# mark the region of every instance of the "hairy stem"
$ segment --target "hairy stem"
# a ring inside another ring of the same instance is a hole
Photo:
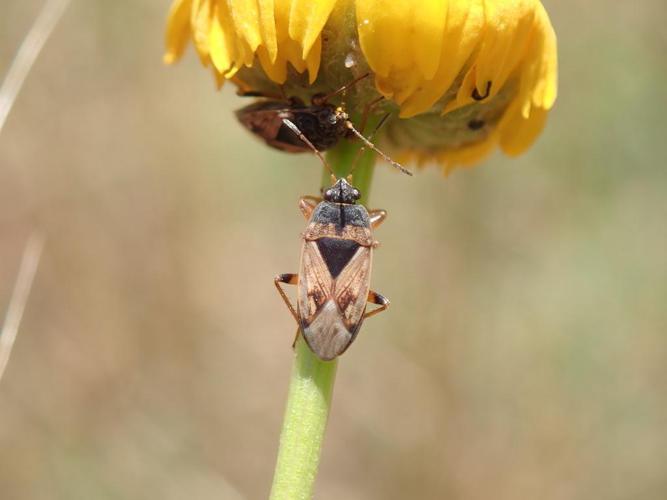
[[[295,355],[276,465],[270,499],[275,500],[307,500],[311,499],[330,407],[338,360],[326,362],[321,360],[310,350],[300,335],[295,347]],[[357,159],[358,144],[342,140],[339,145],[327,154],[327,161],[338,177],[347,175],[356,159],[357,163],[353,173],[353,182],[362,194],[361,203],[366,203],[371,183],[375,158],[372,152],[366,151],[362,152]],[[325,170],[323,177],[323,186],[327,188],[330,184],[330,173]]]

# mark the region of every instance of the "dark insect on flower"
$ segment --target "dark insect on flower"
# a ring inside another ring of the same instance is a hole
[[[311,104],[307,105],[298,97],[278,98],[257,92],[245,92],[240,95],[259,97],[272,97],[254,103],[236,111],[237,118],[243,126],[265,141],[267,145],[279,150],[292,153],[306,152],[314,149],[317,154],[335,146],[341,138],[357,138],[395,167],[411,176],[411,172],[379,150],[360,132],[354,126],[342,106],[335,106],[329,102],[332,97],[343,92],[370,74],[364,74],[329,95],[316,94],[311,100]],[[362,123],[366,121],[366,116],[375,101],[365,107]]]
[[[294,124],[310,141],[319,151],[324,151],[336,145],[341,137],[348,137],[352,134],[346,125],[349,117],[343,109],[321,101],[319,96],[315,96],[312,100],[311,105],[306,105],[300,98],[292,97],[285,101],[273,100],[266,100],[253,103],[237,111],[236,116],[243,126],[262,139],[271,147],[287,152],[294,153],[310,151],[308,147],[299,137],[284,121],[288,120]]]

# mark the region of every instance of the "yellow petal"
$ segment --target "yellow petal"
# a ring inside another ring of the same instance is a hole
[[[423,83],[401,106],[400,116],[407,118],[428,110],[452,85],[466,63],[478,43],[484,19],[481,1],[455,0],[450,0],[447,13],[447,20],[438,68],[432,79]]]
[[[308,71],[309,77],[309,83],[313,84],[317,77],[319,70],[321,59],[321,50],[322,46],[321,37],[318,37],[315,42],[310,51],[306,59],[306,66]]]
[[[370,66],[376,74],[377,89],[401,105],[401,117],[410,117],[427,110],[448,90],[470,57],[481,37],[483,22],[482,0],[433,0],[416,5],[410,2],[386,2],[379,0],[360,0],[356,2],[359,37],[362,49]]]
[[[305,60],[310,52],[315,42],[319,37],[324,26],[328,19],[331,12],[336,4],[336,0],[292,0],[289,18],[289,35],[291,39],[300,43],[302,47],[302,52],[301,57]]]
[[[437,156],[438,161],[443,167],[445,174],[449,174],[456,166],[470,166],[478,162],[487,156],[493,151],[497,144],[497,135],[491,134],[486,138],[479,142],[452,150],[444,151]]]
[[[170,64],[174,62],[180,58],[189,39],[190,27],[190,18],[191,0],[175,0],[170,9],[168,16],[165,45],[166,45],[166,51],[163,59],[165,63]]]
[[[412,25],[409,20],[414,9],[410,2],[398,1],[370,0],[356,0],[356,11],[358,30],[361,47],[369,65],[375,73],[377,78],[386,78],[397,63],[405,65],[409,61],[413,61],[411,48],[407,37],[411,35],[411,29]]]
[[[448,0],[433,0],[424,2],[418,7],[412,6],[412,36],[406,41],[412,48],[417,68],[421,77],[425,80],[432,80],[438,68],[441,56],[442,43],[447,23]]]
[[[279,46],[285,40],[289,38],[289,24],[292,0],[274,0],[274,14],[277,42]]]
[[[475,101],[472,96],[473,92],[476,88],[476,83],[477,79],[476,74],[476,66],[473,65],[468,71],[464,77],[457,92],[456,98],[448,103],[443,110],[442,113],[444,115],[467,105]]]
[[[229,70],[232,65],[232,55],[227,44],[227,38],[217,14],[217,6],[214,6],[214,14],[210,26],[208,40],[208,48],[211,60],[218,73],[222,74]]]
[[[480,50],[475,62],[477,79],[476,88],[479,95],[485,95],[491,81],[488,98],[493,97],[503,86],[509,75],[516,67],[520,59],[525,55],[526,45],[534,24],[535,6],[539,3],[535,0],[484,0],[485,26],[485,31]]]
[[[196,49],[205,65],[208,61],[209,51],[208,39],[211,26],[211,21],[212,15],[210,2],[207,0],[192,0],[191,20],[190,18],[193,41]]]
[[[505,153],[510,156],[516,156],[524,152],[527,148],[531,146],[537,137],[541,132],[546,122],[547,114],[547,110],[539,108],[533,107],[528,118],[523,118],[520,108],[522,104],[518,101],[512,104],[499,124],[498,128],[500,135],[500,146]]]
[[[245,40],[251,52],[254,53],[259,45],[262,41],[262,35],[260,29],[260,21],[258,5],[256,0],[227,0],[228,10],[231,15],[235,28],[237,34]]]
[[[551,109],[557,97],[557,57],[556,36],[543,7],[539,4],[536,14],[535,23],[529,51],[526,58],[530,61],[537,61],[534,67],[531,67],[532,73],[528,85],[532,84],[534,88],[532,92],[532,101],[535,106],[545,109]]]
[[[269,60],[273,63],[275,62],[277,55],[276,22],[275,24],[274,9],[274,0],[257,0],[259,5],[259,15],[263,45],[267,53]]]
[[[286,61],[283,56],[276,55],[276,57],[273,61],[267,50],[264,46],[260,46],[258,49],[257,55],[263,70],[271,80],[279,84],[285,83],[287,76],[286,65]]]

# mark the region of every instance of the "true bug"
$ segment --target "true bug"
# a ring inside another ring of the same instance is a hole
[[[386,218],[385,210],[368,210],[362,205],[357,203],[361,193],[345,179],[340,178],[323,193],[323,200],[305,195],[299,200],[299,207],[309,223],[303,236],[299,274],[279,274],[274,279],[275,285],[297,323],[300,331],[311,350],[322,360],[331,360],[343,353],[355,339],[363,320],[388,308],[389,300],[370,289],[371,266],[373,249],[379,244],[373,238],[372,230],[379,226]],[[297,285],[297,307],[293,306],[282,287],[281,283]],[[372,311],[366,311],[367,301],[380,306]]]
[[[412,173],[393,160],[380,150],[354,127],[343,107],[333,105],[329,101],[332,97],[346,90],[370,75],[365,74],[328,95],[317,94],[312,97],[310,105],[306,105],[299,97],[285,97],[269,96],[260,92],[247,91],[240,94],[244,96],[267,97],[267,99],[253,103],[236,111],[237,118],[243,126],[262,139],[273,148],[292,153],[307,152],[312,146],[320,152],[335,146],[341,138],[358,138],[395,167],[411,176]],[[383,98],[379,98],[366,105],[362,125],[371,107]],[[308,138],[308,143],[304,142],[303,137]]]
[[[297,337],[301,332],[310,349],[322,360],[331,360],[343,353],[355,339],[364,319],[383,311],[389,306],[389,300],[370,289],[371,268],[373,251],[379,244],[373,237],[373,232],[386,218],[386,210],[368,210],[357,202],[362,194],[346,179],[337,179],[332,171],[333,185],[324,191],[322,199],[306,195],[299,200],[299,208],[309,223],[303,235],[299,273],[278,274],[274,279],[276,288],[298,324]],[[291,122],[287,122],[297,135],[321,160],[327,169],[331,170],[318,149]],[[280,284],[297,285],[297,307],[293,306]],[[366,311],[367,302],[380,306],[372,311]],[[401,166],[402,171],[409,172]]]

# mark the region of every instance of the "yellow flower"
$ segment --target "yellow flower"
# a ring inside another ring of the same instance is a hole
[[[397,110],[400,117],[389,122],[382,140],[401,158],[412,157],[421,163],[436,160],[448,169],[456,165],[471,165],[499,145],[506,154],[518,155],[532,144],[544,126],[548,110],[552,108],[557,94],[557,59],[556,38],[547,14],[539,0],[355,0],[175,0],[169,15],[165,61],[170,64],[179,58],[190,39],[204,64],[211,67],[221,83],[227,78],[244,88],[276,93],[279,83],[285,93],[307,99],[315,93],[332,91],[368,70],[374,77],[345,98],[348,109],[359,109],[381,94],[387,101],[377,111]]]

